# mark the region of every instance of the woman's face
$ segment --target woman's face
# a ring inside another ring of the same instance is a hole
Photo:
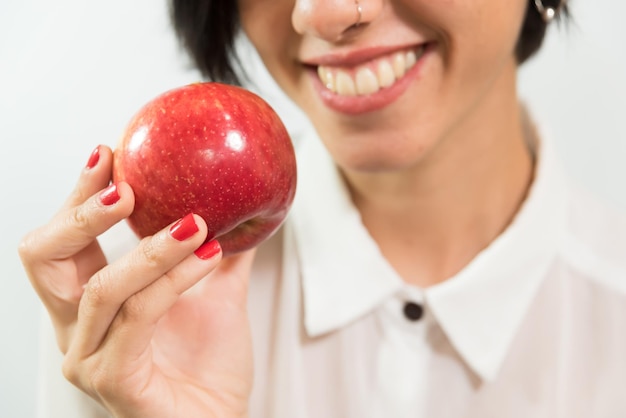
[[[271,74],[284,91],[305,111],[338,164],[348,170],[385,170],[403,168],[416,164],[445,141],[463,137],[488,116],[494,121],[507,116],[498,114],[515,96],[515,78],[516,66],[514,51],[527,6],[527,0],[360,0],[361,12],[360,25],[354,26],[360,15],[353,0],[239,0],[241,24]]]

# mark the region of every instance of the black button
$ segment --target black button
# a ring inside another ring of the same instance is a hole
[[[406,318],[411,321],[418,321],[423,315],[423,307],[415,302],[406,302],[403,311]]]

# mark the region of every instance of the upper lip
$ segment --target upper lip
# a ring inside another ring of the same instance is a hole
[[[369,61],[378,57],[398,51],[415,48],[425,44],[425,42],[412,44],[388,46],[375,46],[351,50],[341,51],[337,51],[301,60],[305,65],[316,66],[354,66]]]

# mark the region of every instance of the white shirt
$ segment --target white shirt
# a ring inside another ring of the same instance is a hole
[[[311,135],[300,143],[298,191],[290,217],[280,232],[259,248],[251,280],[249,299],[255,361],[255,381],[250,414],[251,418],[417,418],[560,417],[609,418],[626,416],[626,218],[598,204],[592,197],[569,183],[549,141],[541,144],[535,180],[527,199],[509,228],[453,278],[424,290],[405,284],[384,258],[363,225],[331,160],[318,139]],[[49,326],[44,332],[40,417],[84,418],[106,416],[103,411],[60,377],[60,358]],[[402,311],[409,300],[424,308],[419,320],[409,320]],[[113,239],[112,253],[131,249],[135,239]]]

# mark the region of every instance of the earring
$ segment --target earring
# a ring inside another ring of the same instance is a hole
[[[560,0],[556,7],[546,6],[543,4],[543,0],[534,0],[534,3],[537,10],[546,24],[551,22],[556,16],[563,3],[562,0]]]

